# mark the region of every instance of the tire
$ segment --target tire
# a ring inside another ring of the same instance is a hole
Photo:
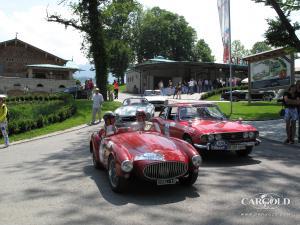
[[[179,181],[181,185],[189,186],[193,185],[196,181],[198,177],[198,170],[197,172],[189,171],[187,175],[187,176],[179,178]]]
[[[95,153],[93,151],[92,155],[92,159],[94,168],[99,169],[101,168],[100,164],[96,159]]]
[[[246,149],[244,150],[240,150],[236,151],[236,154],[241,157],[247,157],[252,151],[253,147],[252,146],[250,147],[246,147]]]
[[[109,184],[112,190],[113,191],[117,193],[121,193],[125,191],[128,185],[128,181],[123,177],[117,176],[116,173],[115,159],[112,157],[110,157],[108,165],[108,174]]]

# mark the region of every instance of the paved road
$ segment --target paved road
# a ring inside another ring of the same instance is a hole
[[[68,133],[17,145],[13,145],[6,149],[0,149],[0,225],[59,225],[122,224],[209,224],[213,225],[224,224],[260,224],[300,225],[299,208],[300,172],[299,159],[300,153],[299,149],[265,141],[256,150],[249,158],[241,159],[232,154],[214,155],[207,156],[199,174],[199,178],[194,186],[187,188],[179,185],[159,187],[137,183],[131,185],[132,190],[123,195],[115,194],[110,190],[105,172],[93,169],[88,147],[88,135],[98,127],[94,126]],[[290,205],[271,210],[258,210],[241,204],[242,198],[249,198],[260,193],[275,193],[290,199]]]

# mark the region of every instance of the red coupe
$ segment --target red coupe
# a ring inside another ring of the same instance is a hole
[[[167,105],[158,117],[153,118],[152,121],[158,124],[162,132],[167,136],[183,139],[193,145],[196,149],[203,150],[211,150],[234,151],[241,156],[246,156],[251,153],[254,146],[259,144],[260,140],[258,139],[259,133],[256,128],[250,125],[243,124],[240,122],[229,121],[219,109],[217,105],[210,103],[198,102],[196,103],[176,103]]]
[[[108,170],[109,183],[113,191],[118,192],[124,191],[131,177],[135,176],[146,180],[154,182],[158,185],[163,185],[179,183],[187,185],[191,185],[196,182],[198,175],[198,169],[202,160],[200,155],[190,144],[176,138],[168,138],[156,131],[151,123],[147,130],[137,130],[133,128],[118,128],[113,135],[105,136],[104,128],[99,130],[101,131],[92,134],[90,141],[90,151],[93,156],[93,163],[96,168],[103,168]]]

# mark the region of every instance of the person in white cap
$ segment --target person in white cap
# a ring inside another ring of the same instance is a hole
[[[9,140],[7,130],[7,116],[8,110],[5,104],[4,105],[4,100],[6,96],[4,95],[0,95],[0,127],[3,137],[4,137],[5,147],[8,147],[9,145]]]
[[[93,102],[92,111],[92,119],[91,124],[95,124],[96,119],[96,115],[98,112],[99,121],[100,123],[101,119],[101,107],[104,101],[103,97],[101,93],[99,93],[99,89],[97,88],[95,88],[95,93],[92,98]]]

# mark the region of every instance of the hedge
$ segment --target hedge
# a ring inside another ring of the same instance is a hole
[[[34,119],[26,119],[18,121],[10,121],[8,124],[8,128],[9,134],[17,134],[32,130],[34,129],[41,128],[47,125],[58,122],[61,122],[69,118],[75,114],[77,109],[74,105],[70,105],[64,107],[60,109],[56,112],[45,116],[41,115]]]
[[[201,100],[204,100],[211,96],[223,93],[227,91],[230,91],[230,87],[225,87],[223,88],[215,89],[215,90],[205,93],[202,95],[201,96]],[[242,86],[238,86],[232,87],[232,90],[246,90],[248,89],[248,85],[240,85]]]
[[[23,96],[9,97],[6,99],[6,102],[7,104],[18,103],[32,102],[36,101],[41,102],[45,101],[62,100],[66,98],[70,94],[60,93],[55,93],[57,94],[43,95],[27,95]]]

